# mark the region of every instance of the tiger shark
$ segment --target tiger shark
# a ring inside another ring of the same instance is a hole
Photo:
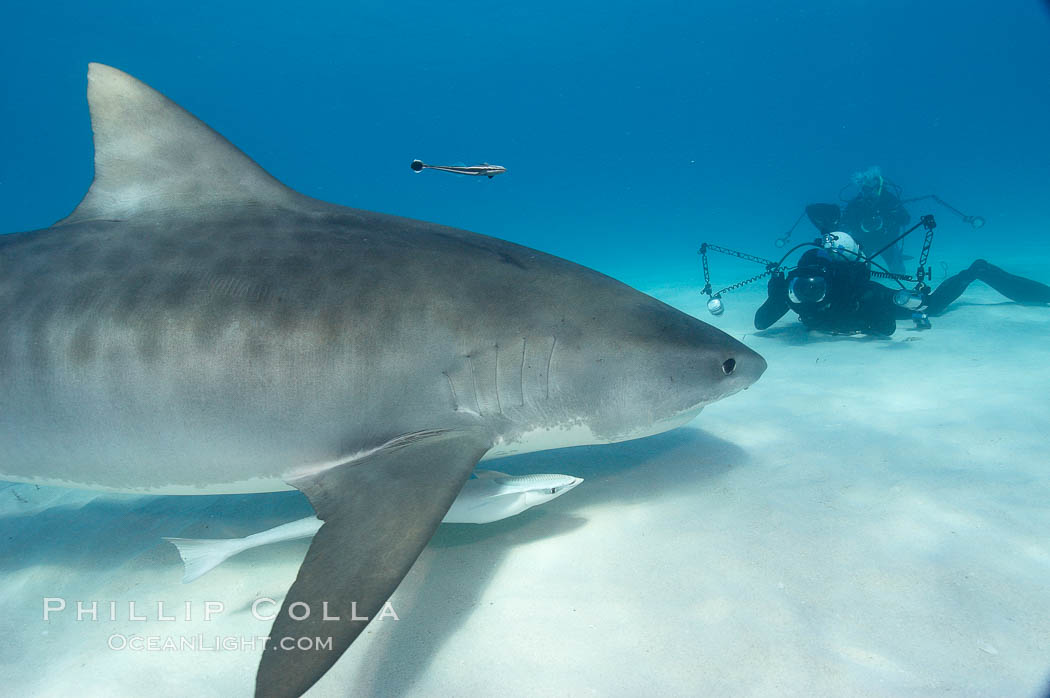
[[[329,637],[331,649],[287,650],[273,644],[264,648],[256,676],[256,696],[300,696],[336,662],[390,596],[432,535],[479,460],[513,453],[639,438],[686,424],[705,406],[750,386],[767,367],[761,356],[721,331],[591,269],[529,248],[450,227],[325,203],[287,188],[216,132],[152,88],[113,67],[89,65],[88,95],[95,148],[95,175],[88,192],[69,216],[44,229],[0,236],[0,479],[119,492],[170,494],[247,493],[297,489],[306,495],[322,523],[270,631],[270,637]]]

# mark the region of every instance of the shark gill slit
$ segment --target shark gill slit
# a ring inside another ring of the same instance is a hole
[[[443,371],[442,373],[445,377],[448,382],[449,387],[452,399],[453,407],[453,411],[459,411],[460,405],[455,389],[454,385],[451,378],[448,373]]]
[[[480,403],[480,398],[478,392],[476,373],[473,356],[468,354],[467,358],[470,365],[472,383],[477,412],[480,416],[484,414]]]
[[[524,336],[523,339],[521,357],[521,363],[519,371],[519,381],[521,396],[520,405],[525,406],[525,388],[524,384],[526,349],[526,339]]]
[[[550,381],[551,365],[557,341],[556,336],[552,338],[552,342],[549,356],[548,357],[546,373],[546,399],[549,399],[550,395]]]
[[[498,413],[503,414],[502,406],[499,391],[499,344],[495,344],[495,349],[496,355],[494,365],[495,365],[494,376],[495,393],[497,404]]]

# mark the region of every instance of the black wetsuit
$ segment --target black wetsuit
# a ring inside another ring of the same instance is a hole
[[[840,223],[846,232],[850,233],[856,242],[866,249],[873,251],[881,249],[900,235],[910,220],[910,215],[903,205],[900,198],[888,187],[884,187],[877,193],[871,192],[858,195],[847,204],[842,211]],[[881,253],[893,273],[904,273],[903,256],[899,246],[895,245]]]
[[[889,244],[901,234],[911,217],[897,194],[887,186],[877,192],[868,190],[856,196],[842,208],[834,204],[812,204],[806,207],[806,213],[813,225],[823,234],[839,230],[849,233],[854,240],[867,250],[877,251]],[[904,273],[904,256],[898,243],[882,251],[881,255],[893,273]]]
[[[893,297],[896,291],[870,279],[867,267],[863,263],[848,261],[823,249],[814,249],[805,253],[799,261],[798,269],[819,266],[829,272],[827,297],[820,303],[793,303],[788,296],[788,280],[781,275],[773,276],[768,285],[768,298],[755,314],[755,327],[760,330],[768,328],[790,310],[794,310],[807,328],[842,334],[860,333],[889,336],[896,330],[896,319],[909,319],[914,312],[893,303]],[[1026,305],[1050,305],[1050,286],[1008,273],[984,260],[977,260],[967,269],[945,280],[927,297],[924,312],[928,315],[938,315],[960,296],[973,281],[980,280],[1011,300]]]

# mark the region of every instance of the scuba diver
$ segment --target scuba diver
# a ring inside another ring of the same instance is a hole
[[[852,184],[857,187],[857,194],[841,208],[834,204],[814,204],[807,206],[805,212],[813,224],[823,234],[835,231],[847,232],[859,244],[868,249],[879,249],[900,235],[911,218],[903,204],[900,187],[884,178],[879,167],[872,167],[852,175]],[[881,255],[892,273],[905,273],[903,247],[898,244],[889,246]]]
[[[882,249],[881,256],[892,274],[905,274],[904,261],[912,258],[903,254],[903,247],[899,236],[912,218],[904,204],[931,199],[951,210],[976,229],[984,225],[984,218],[965,215],[935,195],[927,195],[903,200],[901,187],[884,177],[879,167],[874,166],[853,174],[850,182],[839,192],[844,205],[821,203],[808,205],[793,227],[777,241],[777,247],[784,246],[803,217],[807,217],[822,235],[837,231],[846,232],[861,246],[869,250]],[[851,198],[844,198],[843,193],[850,187],[856,187],[856,194]],[[898,240],[897,244],[887,245],[894,240]]]
[[[937,223],[932,215],[923,215],[918,223],[870,254],[846,231],[824,230],[818,239],[793,246],[777,262],[704,242],[700,249],[705,284],[701,292],[708,296],[708,311],[717,316],[724,312],[723,295],[769,276],[767,299],[755,314],[754,323],[758,330],[766,330],[792,309],[807,328],[838,334],[865,334],[888,336],[895,332],[897,320],[911,318],[918,329],[930,329],[929,317],[939,315],[975,281],[980,280],[1014,302],[1029,305],[1050,305],[1050,286],[1006,272],[982,259],[978,259],[965,270],[943,281],[934,292],[927,283],[932,271],[926,265]],[[764,272],[716,291],[711,286],[708,252],[717,252],[764,265]],[[874,260],[920,227],[926,230],[915,276],[888,271]],[[983,226],[983,218],[964,215],[934,195],[921,198],[930,198],[949,208],[975,227]],[[808,247],[793,267],[785,263],[795,251]],[[887,279],[900,288],[890,288],[874,279]],[[793,232],[794,227],[777,242],[781,246]],[[907,288],[903,282],[915,283],[912,289]]]
[[[756,313],[754,322],[756,329],[763,330],[771,326],[790,310],[795,311],[806,328],[838,334],[861,333],[882,336],[893,335],[898,319],[913,319],[918,329],[930,328],[928,317],[939,315],[976,280],[982,281],[1012,301],[1029,305],[1050,305],[1050,286],[1008,273],[982,259],[977,260],[967,269],[945,280],[932,293],[922,281],[923,274],[920,270],[919,287],[913,291],[889,288],[872,279],[870,260],[861,253],[861,248],[848,233],[836,231],[823,236],[823,245],[809,250],[802,255],[797,266],[785,275],[778,267],[768,283],[768,298]],[[930,232],[934,224],[931,216],[925,216],[921,224],[927,224]],[[888,278],[905,278],[895,274],[883,274]]]

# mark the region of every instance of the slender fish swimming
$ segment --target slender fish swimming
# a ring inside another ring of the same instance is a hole
[[[491,179],[495,176],[506,172],[506,167],[484,163],[474,166],[453,166],[431,165],[423,163],[421,160],[415,159],[411,164],[411,168],[418,173],[425,169],[431,169],[465,175],[478,176],[484,175]]]

